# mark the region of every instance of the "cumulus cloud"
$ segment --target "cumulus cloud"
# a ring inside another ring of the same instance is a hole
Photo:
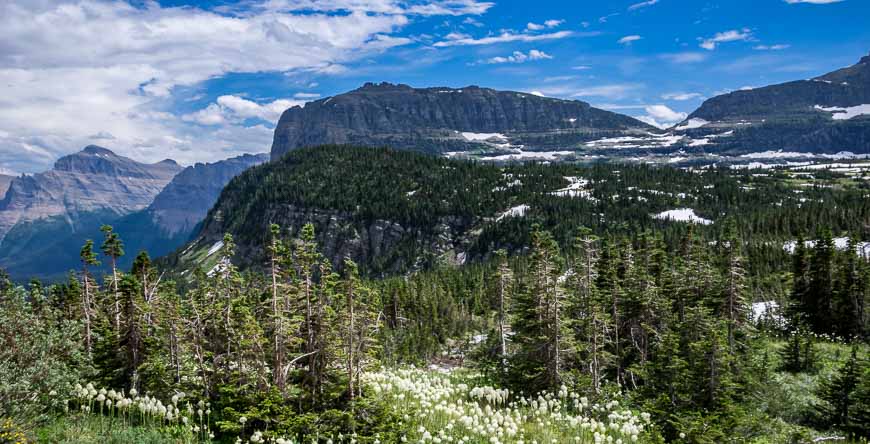
[[[228,122],[241,123],[248,119],[257,119],[275,123],[284,110],[296,106],[304,106],[305,101],[282,99],[262,104],[234,95],[223,95],[207,107],[199,111],[182,116],[183,120],[204,125],[220,125]]]
[[[417,15],[458,15],[483,13],[493,4],[471,0],[434,0],[409,3],[397,0],[282,0],[244,2],[254,6],[242,12],[219,12],[189,7],[165,7],[155,2],[131,2],[127,0],[7,0],[0,3],[0,115],[0,167],[25,172],[45,169],[54,159],[89,143],[89,137],[102,132],[113,135],[108,147],[141,160],[154,161],[170,156],[183,163],[217,159],[242,152],[265,151],[269,148],[268,126],[235,123],[246,112],[255,114],[253,119],[274,120],[275,111],[263,110],[265,105],[283,106],[280,101],[254,107],[225,100],[182,119],[171,114],[178,90],[233,73],[279,72],[333,74],[344,72],[347,64],[411,41],[396,34]],[[222,119],[227,128],[203,130],[201,124]]]
[[[640,120],[644,122],[660,128],[667,128],[672,126],[675,124],[684,120],[688,117],[687,113],[675,111],[664,105],[649,105],[644,108],[646,115],[636,117]]]
[[[705,39],[701,39],[700,47],[707,50],[715,50],[719,44],[727,42],[742,41],[752,40],[752,35],[751,30],[747,28],[744,28],[740,30],[731,30],[715,34],[713,37]]]
[[[531,22],[527,23],[527,29],[531,31],[537,31],[557,27],[564,23],[564,20],[551,19],[546,21],[542,24],[539,24]]]
[[[504,57],[500,56],[494,57],[482,61],[479,63],[486,64],[520,63],[524,63],[530,61],[552,59],[553,57],[545,52],[533,49],[526,53],[519,51],[515,51],[512,55]]]

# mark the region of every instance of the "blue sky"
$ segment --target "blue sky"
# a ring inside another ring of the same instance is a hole
[[[146,162],[170,157],[186,163],[217,160],[242,153],[268,151],[275,122],[284,108],[350,90],[368,81],[406,83],[415,86],[484,86],[580,100],[662,125],[674,124],[711,96],[734,90],[811,77],[854,63],[870,50],[870,2],[863,0],[652,0],[648,1],[392,0],[162,0],[11,0],[0,6],[0,95],[0,171],[15,173],[46,170],[55,158],[93,142]]]

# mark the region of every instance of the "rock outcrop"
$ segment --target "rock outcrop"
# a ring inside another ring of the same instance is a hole
[[[652,127],[631,117],[595,108],[584,102],[548,98],[520,92],[500,91],[474,86],[458,89],[439,87],[418,89],[405,85],[369,83],[356,90],[291,108],[284,112],[277,125],[272,148],[272,160],[277,159],[296,148],[329,144],[351,144],[363,146],[382,146],[438,153],[476,149],[497,146],[521,146],[528,151],[545,150],[557,147],[563,148],[599,138],[657,131]]]

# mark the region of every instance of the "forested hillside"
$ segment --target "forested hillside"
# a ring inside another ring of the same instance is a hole
[[[870,235],[870,206],[866,184],[829,171],[818,171],[812,176],[784,171],[761,171],[714,168],[693,171],[638,165],[594,164],[590,165],[522,163],[499,165],[443,159],[399,150],[332,146],[297,150],[280,160],[250,170],[231,181],[210,213],[197,240],[174,256],[173,265],[181,271],[195,265],[214,267],[214,257],[208,255],[227,233],[233,233],[239,246],[237,259],[242,266],[262,267],[266,257],[265,245],[270,222],[279,224],[286,236],[296,237],[305,223],[313,223],[325,255],[338,264],[347,256],[358,262],[364,274],[375,276],[428,268],[439,263],[483,262],[500,248],[517,254],[530,246],[530,228],[536,223],[551,232],[561,247],[569,249],[579,226],[587,227],[597,233],[637,233],[655,228],[672,247],[690,228],[709,241],[721,230],[725,220],[732,217],[753,258],[752,273],[758,275],[781,269],[787,258],[782,246],[802,234],[809,237],[824,225],[837,237],[851,235],[866,241]],[[662,212],[690,208],[697,217],[714,222],[706,225],[682,223],[667,219]]]
[[[0,402],[1,433],[49,442],[116,442],[435,443],[721,443],[725,442],[804,443],[830,438],[858,443],[870,433],[869,263],[866,253],[868,210],[865,182],[833,171],[794,174],[790,170],[738,171],[729,169],[689,170],[617,165],[478,164],[386,149],[322,147],[295,151],[278,162],[255,167],[231,181],[205,223],[200,239],[160,262],[125,248],[125,234],[108,227],[78,250],[82,266],[63,284],[19,286],[0,278]],[[132,256],[128,270],[115,265]]]

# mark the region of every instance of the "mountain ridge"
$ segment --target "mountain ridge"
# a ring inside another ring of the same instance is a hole
[[[579,143],[597,138],[647,132],[659,132],[656,128],[631,117],[595,108],[586,102],[543,97],[515,91],[502,91],[474,86],[459,88],[437,87],[415,88],[405,84],[367,83],[358,89],[291,108],[283,113],[276,127],[271,153],[273,161],[295,148],[334,144],[347,144],[369,146],[383,146],[437,153],[485,148],[494,149],[522,146],[526,150],[535,151]],[[486,140],[492,137],[499,139],[492,144]]]

